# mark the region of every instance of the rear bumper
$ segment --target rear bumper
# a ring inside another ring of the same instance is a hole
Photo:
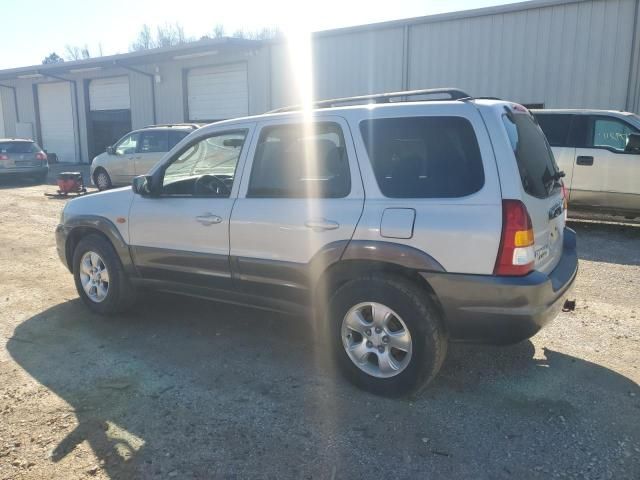
[[[5,175],[13,175],[37,176],[44,175],[48,174],[49,170],[48,166],[37,166],[31,167],[18,167],[0,168],[0,176]]]
[[[545,325],[557,316],[570,294],[578,269],[578,260],[576,246],[576,233],[567,227],[564,232],[563,254],[556,268],[548,275],[535,271],[524,277],[504,277],[481,275],[442,274],[426,272],[420,273],[433,288],[442,306],[451,340],[503,344],[515,343],[533,336]]]

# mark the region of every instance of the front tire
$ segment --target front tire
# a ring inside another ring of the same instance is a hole
[[[417,392],[426,386],[437,374],[446,356],[447,336],[443,326],[441,316],[426,292],[416,284],[400,276],[390,275],[378,275],[357,278],[342,285],[330,299],[326,320],[330,327],[331,342],[338,365],[346,377],[362,389],[385,396],[399,396]]]
[[[98,190],[102,191],[107,190],[112,188],[112,182],[109,176],[105,169],[99,168],[94,175],[94,183],[98,189]]]
[[[103,315],[109,315],[122,312],[131,307],[135,300],[135,293],[125,273],[121,263],[111,243],[100,235],[92,234],[81,239],[74,251],[73,258],[73,272],[76,288],[81,299],[93,312]]]

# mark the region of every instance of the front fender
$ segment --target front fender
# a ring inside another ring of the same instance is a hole
[[[59,255],[70,271],[73,269],[72,262],[74,250],[81,238],[92,233],[97,233],[101,234],[108,239],[113,246],[120,259],[125,271],[129,274],[137,275],[130,251],[129,246],[125,241],[117,228],[109,219],[96,215],[79,215],[66,219],[64,224],[58,226],[56,230],[56,238]]]

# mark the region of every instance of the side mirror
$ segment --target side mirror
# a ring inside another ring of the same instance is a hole
[[[628,135],[626,143],[625,152],[637,154],[640,153],[640,134],[636,133],[632,133]]]
[[[106,153],[110,155],[115,155],[116,153],[114,146],[107,146],[106,149]]]
[[[152,192],[152,176],[145,175],[141,175],[134,178],[132,184],[132,189],[134,193],[143,196],[151,196]]]

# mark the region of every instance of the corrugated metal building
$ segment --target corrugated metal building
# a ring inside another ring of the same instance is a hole
[[[526,104],[555,108],[601,108],[640,111],[640,40],[638,20],[640,0],[536,0],[528,2],[314,33],[311,46],[315,97],[319,99],[381,92],[455,85],[477,96],[496,96]],[[87,161],[126,130],[156,123],[216,120],[260,112],[297,102],[287,44],[281,41],[263,42],[234,39],[204,40],[181,46],[52,65],[36,66],[0,71],[0,135],[33,136],[63,161]]]

